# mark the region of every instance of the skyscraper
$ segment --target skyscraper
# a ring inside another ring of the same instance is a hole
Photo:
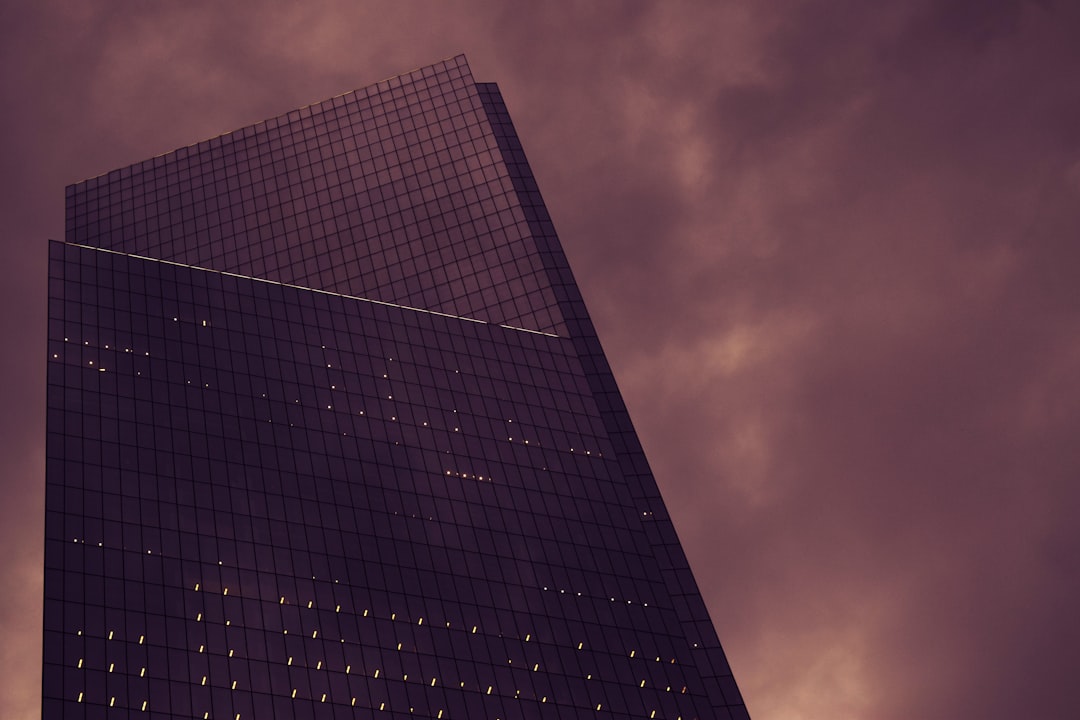
[[[66,241],[50,243],[50,270],[43,716],[49,718],[161,717],[260,720],[264,718],[744,718],[747,714],[497,88],[474,80],[462,56],[66,188]]]

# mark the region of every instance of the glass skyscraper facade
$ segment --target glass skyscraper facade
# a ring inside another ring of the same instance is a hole
[[[68,187],[65,241],[50,243],[43,718],[485,718],[745,718],[747,714],[497,88],[473,80],[464,58],[459,57]]]

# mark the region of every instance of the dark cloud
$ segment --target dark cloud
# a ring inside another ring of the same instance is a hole
[[[1,116],[5,282],[0,285],[5,409],[0,415],[5,463],[0,567],[8,592],[0,620],[11,631],[1,653],[0,716],[22,720],[39,714],[45,238],[62,236],[64,185],[463,51],[478,79],[500,83],[754,718],[1072,717],[1067,673],[1080,664],[1080,582],[1073,568],[1080,544],[1071,514],[1080,503],[1079,285],[1080,111],[1077,11],[1063,2],[922,2],[891,5],[793,0],[779,3],[362,3],[9,3],[0,13],[0,84],[10,109]]]

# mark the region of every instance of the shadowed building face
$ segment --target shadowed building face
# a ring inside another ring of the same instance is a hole
[[[143,712],[162,717],[232,718],[368,716],[450,718],[549,717],[746,718],[746,712],[496,86],[474,82],[461,56],[67,188],[67,241],[50,245],[44,716],[94,718]]]

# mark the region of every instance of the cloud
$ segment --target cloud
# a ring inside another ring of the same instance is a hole
[[[1074,7],[1057,2],[921,2],[891,5],[796,0],[760,3],[347,3],[32,5],[4,9],[1,88],[16,102],[3,118],[4,314],[4,457],[9,458],[0,573],[15,593],[3,626],[19,628],[4,649],[0,716],[30,716],[41,633],[20,621],[40,612],[41,465],[44,238],[61,236],[63,185],[465,51],[478,78],[500,84],[754,718],[1069,717],[1075,703],[1063,690],[1078,659],[1080,587],[1071,566],[1080,549],[1072,511],[1077,505],[1080,332],[1079,250],[1080,100],[1068,81],[1080,70]]]

